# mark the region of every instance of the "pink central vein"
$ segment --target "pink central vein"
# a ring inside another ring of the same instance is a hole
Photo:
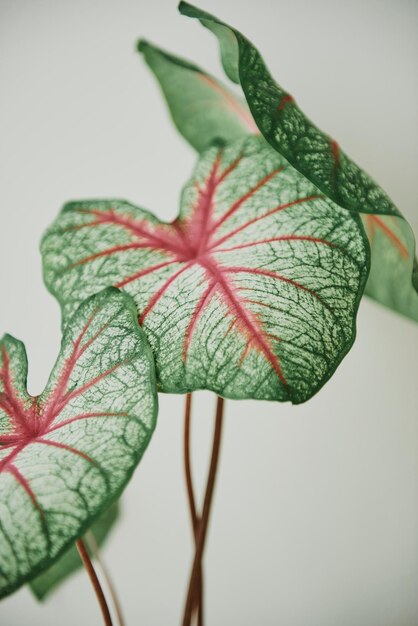
[[[0,471],[9,471],[18,479],[17,468],[9,470],[12,460],[30,444],[36,442],[58,447],[68,450],[94,463],[92,459],[79,450],[58,442],[40,438],[74,421],[96,417],[110,417],[124,414],[106,413],[85,413],[66,420],[53,426],[55,418],[71,400],[85,392],[119,368],[125,361],[119,362],[104,372],[88,381],[80,387],[68,392],[67,387],[71,374],[77,361],[85,351],[100,335],[108,327],[108,323],[101,326],[88,341],[81,343],[100,309],[95,309],[74,341],[71,353],[64,364],[55,389],[44,407],[42,413],[39,417],[39,423],[33,423],[34,418],[38,416],[38,398],[34,397],[28,418],[24,415],[24,424],[23,432],[17,431],[0,437],[0,444],[2,448],[14,448],[7,456],[0,460]],[[2,394],[6,400],[15,396],[13,387],[9,379],[8,356],[3,349],[3,364],[2,377],[7,395]],[[11,406],[13,418],[20,407]]]
[[[206,272],[207,285],[196,304],[185,333],[183,355],[186,360],[192,338],[205,307],[217,292],[233,318],[229,327],[228,332],[235,326],[249,336],[239,362],[240,366],[251,347],[256,345],[265,356],[283,384],[287,384],[279,361],[270,344],[270,337],[280,342],[280,338],[264,332],[260,319],[244,306],[248,301],[242,301],[232,280],[228,279],[228,275],[244,273],[272,278],[286,283],[307,292],[327,306],[316,292],[293,280],[273,271],[241,267],[225,267],[218,264],[211,253],[242,249],[275,241],[309,241],[334,246],[331,242],[313,237],[293,234],[240,244],[227,248],[219,248],[223,243],[250,226],[292,206],[320,198],[317,194],[308,196],[274,207],[262,215],[254,217],[213,242],[209,244],[210,237],[253,196],[284,168],[273,170],[237,200],[231,206],[217,221],[213,222],[214,196],[217,188],[239,165],[243,157],[239,155],[223,172],[219,172],[223,150],[219,150],[205,184],[198,192],[198,203],[187,230],[179,219],[171,225],[157,227],[155,232],[150,232],[147,227],[129,216],[120,215],[113,211],[78,210],[96,217],[97,221],[85,224],[80,227],[110,223],[127,229],[142,240],[117,245],[81,259],[69,267],[75,267],[102,257],[140,248],[162,250],[171,254],[174,258],[161,262],[124,278],[115,286],[122,287],[151,273],[177,263],[181,264],[152,296],[140,317],[141,324],[178,278],[189,268],[198,265]],[[2,438],[1,443],[7,447],[14,446],[14,450],[0,462],[0,470],[10,472],[27,492],[36,506],[36,499],[28,482],[12,462],[28,443],[39,443],[68,451],[91,463],[96,464],[90,456],[66,444],[42,438],[47,434],[79,420],[113,415],[105,413],[84,413],[54,425],[55,418],[70,401],[86,391],[119,367],[120,363],[74,390],[66,391],[71,374],[78,359],[103,331],[106,325],[102,326],[88,342],[81,343],[97,312],[95,311],[85,325],[73,344],[73,349],[64,366],[56,387],[43,412],[43,427],[38,435],[25,442],[21,440],[18,432]],[[27,426],[26,411],[15,393],[10,379],[8,355],[3,352],[3,368],[0,373],[5,392],[0,400],[0,407],[26,430]],[[171,228],[172,232],[161,232],[164,227]],[[193,233],[196,242],[189,239]]]
[[[277,357],[273,352],[261,329],[251,314],[242,304],[239,297],[236,293],[233,284],[229,283],[225,275],[225,270],[220,268],[215,262],[208,258],[208,260],[201,262],[202,266],[214,277],[216,284],[221,290],[229,302],[229,310],[231,308],[236,317],[242,324],[254,339],[278,375],[283,385],[287,384]]]
[[[115,286],[121,287],[152,273],[176,263],[183,265],[171,274],[151,297],[140,315],[139,320],[141,325],[156,305],[185,271],[195,265],[201,266],[208,275],[208,284],[197,302],[185,333],[183,358],[187,358],[187,354],[192,337],[204,308],[216,291],[223,295],[224,302],[239,322],[242,329],[250,333],[251,338],[241,359],[245,358],[251,343],[256,343],[274,368],[283,384],[286,383],[280,364],[270,345],[269,336],[263,331],[259,319],[245,308],[238,295],[232,282],[227,279],[228,274],[244,272],[266,276],[280,280],[309,293],[322,301],[319,295],[298,282],[276,273],[261,270],[257,271],[247,268],[231,268],[220,266],[210,253],[244,248],[275,241],[297,240],[314,242],[334,246],[330,242],[314,237],[293,235],[268,238],[262,241],[243,244],[223,249],[218,247],[240,232],[252,225],[290,207],[319,198],[318,195],[307,196],[275,207],[262,215],[253,218],[213,242],[209,243],[211,236],[250,199],[277,174],[282,171],[283,167],[277,168],[266,175],[254,186],[233,203],[221,217],[213,222],[214,198],[218,186],[237,168],[243,157],[239,155],[223,172],[219,173],[222,152],[220,148],[213,163],[204,185],[198,188],[198,199],[191,219],[177,220],[171,225],[173,236],[169,234],[150,233],[147,228],[128,217],[118,215],[113,211],[105,213],[89,211],[103,222],[111,222],[129,229],[132,233],[145,238],[145,244],[156,249],[164,249],[174,255],[175,259],[161,262],[124,278]],[[78,262],[85,262],[103,255],[124,251],[135,244],[128,244],[114,247]]]

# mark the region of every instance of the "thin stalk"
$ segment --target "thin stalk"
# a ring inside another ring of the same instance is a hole
[[[198,583],[199,574],[204,550],[208,524],[212,501],[218,462],[222,428],[224,403],[223,398],[218,397],[217,401],[214,433],[211,458],[207,484],[202,513],[198,529],[198,533],[194,560],[191,574],[189,584],[183,619],[183,626],[190,626],[192,614],[193,601]]]
[[[195,546],[196,551],[197,544],[198,532],[201,520],[197,513],[193,485],[191,469],[190,448],[190,427],[191,419],[192,393],[186,395],[185,415],[184,430],[184,462],[187,492]],[[203,626],[204,619],[203,600],[203,567],[201,563],[199,571],[198,582],[196,586],[196,591],[193,598],[192,611],[192,615],[197,609],[198,613],[197,618],[198,626]]]
[[[96,573],[83,540],[80,537],[76,542],[77,549],[90,579],[98,600],[103,616],[105,626],[113,626],[111,617],[107,603],[102,589]]]
[[[119,626],[125,626],[125,623],[120,602],[111,576],[107,567],[101,557],[99,548],[93,533],[89,530],[84,537],[93,555],[95,560],[98,564],[102,573],[103,577],[106,582],[113,604]]]

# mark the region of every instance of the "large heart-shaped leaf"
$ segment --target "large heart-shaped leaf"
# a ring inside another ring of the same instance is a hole
[[[146,61],[158,80],[168,104],[172,118],[179,131],[194,148],[200,151],[206,148],[216,139],[222,139],[226,141],[238,139],[249,133],[259,132],[245,102],[241,101],[223,84],[196,66],[184,60],[167,53],[145,41],[141,40],[138,45],[138,50],[143,54]]]
[[[40,396],[32,397],[26,391],[27,362],[24,344],[6,334],[0,344],[0,596],[6,595],[50,565],[69,547],[120,494],[147,446],[155,424],[157,402],[152,354],[142,331],[138,326],[135,305],[128,295],[110,288],[87,300],[70,320],[64,332],[61,350],[45,389]]]
[[[311,397],[332,374],[354,341],[356,312],[368,273],[368,245],[359,219],[336,205],[265,143],[262,137],[250,137],[223,147],[214,147],[203,153],[192,178],[183,191],[180,216],[171,224],[162,223],[150,213],[119,200],[77,202],[67,205],[45,236],[41,245],[46,285],[60,301],[65,318],[78,303],[95,289],[111,284],[127,290],[135,298],[140,320],[154,352],[160,389],[166,392],[186,392],[202,388],[210,389],[225,397],[304,401]]]
[[[71,545],[69,549],[55,562],[47,569],[30,581],[30,588],[38,600],[43,601],[73,574],[79,570],[83,565],[79,554],[75,545]],[[90,530],[98,546],[102,545],[118,518],[119,514],[118,502],[116,502],[97,519]],[[90,556],[94,556],[89,549],[89,545],[86,541],[86,549],[90,552]]]
[[[201,23],[215,34],[219,40],[224,70],[231,80],[241,85],[256,124],[268,142],[294,166],[328,196],[341,206],[355,212],[380,216],[377,220],[364,218],[367,224],[373,223],[372,256],[372,273],[365,292],[380,302],[413,319],[418,321],[418,265],[415,258],[415,240],[410,227],[386,193],[356,164],[343,152],[335,140],[315,126],[296,105],[294,98],[279,86],[270,75],[258,50],[238,31],[222,22],[215,17],[185,2],[181,2],[179,6],[181,14],[199,19]]]

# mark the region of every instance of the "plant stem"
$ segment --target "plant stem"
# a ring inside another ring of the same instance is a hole
[[[196,592],[205,544],[208,524],[213,494],[218,462],[222,428],[224,400],[218,396],[217,401],[214,433],[211,459],[202,513],[198,528],[195,553],[193,565],[189,583],[187,598],[184,611],[183,622],[183,626],[190,626],[192,614],[193,603]]]
[[[190,392],[186,397],[184,431],[184,462],[187,492],[193,532],[195,545],[195,550],[197,546],[198,531],[201,520],[197,514],[193,485],[191,470],[190,449],[190,429],[191,417],[192,395]],[[198,583],[196,586],[196,591],[193,598],[192,611],[192,615],[197,609],[198,613],[198,626],[203,626],[204,619],[203,602],[203,567],[200,563],[198,578]]]
[[[120,602],[112,579],[108,569],[104,562],[101,558],[99,548],[93,533],[89,530],[84,537],[92,553],[102,572],[104,580],[105,580],[113,603],[117,619],[119,626],[125,626],[125,623]]]
[[[105,626],[113,626],[112,621],[107,603],[102,589],[96,573],[83,540],[80,537],[76,542],[76,546],[82,561],[89,576],[100,606],[103,615]]]

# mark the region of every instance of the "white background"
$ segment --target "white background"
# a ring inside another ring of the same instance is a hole
[[[357,342],[330,382],[306,405],[295,407],[274,403],[228,402],[218,479],[205,559],[207,626],[416,626],[418,622],[418,427],[417,394],[418,326],[366,300],[360,307]],[[195,22],[178,16],[174,1],[0,0],[0,263],[1,281],[0,332],[7,331],[26,342],[30,362],[29,389],[34,395],[42,390],[60,345],[59,307],[43,286],[38,245],[43,232],[66,200],[94,197],[122,197],[150,209],[167,221],[176,215],[180,188],[190,173],[196,156],[172,127],[156,84],[133,46],[140,35],[221,75],[214,38]],[[417,2],[408,1],[208,0],[204,7],[240,28],[260,48],[273,74],[296,98],[301,107],[384,186],[418,232],[417,187],[418,165]],[[117,583],[129,626],[168,626],[180,623],[192,548],[182,469],[182,397],[161,395],[159,423],[150,447],[123,497],[124,515],[103,553]],[[87,577],[81,572],[43,605],[37,604],[26,588],[0,604],[1,626],[102,624]],[[211,437],[213,397],[205,392],[196,394],[193,459],[201,492]]]

